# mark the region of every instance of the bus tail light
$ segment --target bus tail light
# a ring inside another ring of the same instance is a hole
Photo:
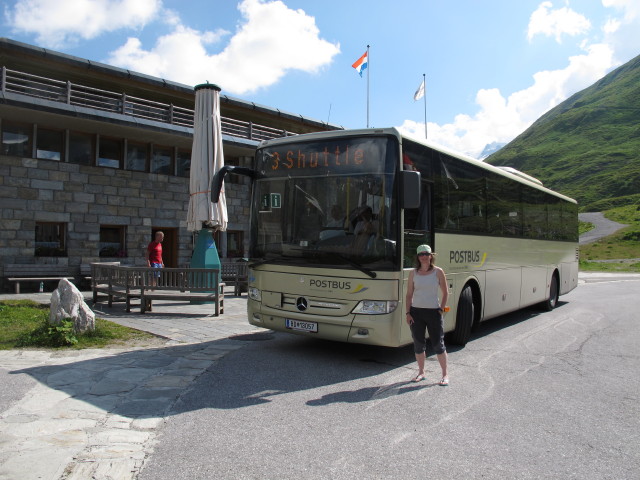
[[[393,312],[397,308],[398,302],[396,301],[384,301],[364,300],[359,302],[352,312],[356,314],[366,314],[370,315],[387,314]]]

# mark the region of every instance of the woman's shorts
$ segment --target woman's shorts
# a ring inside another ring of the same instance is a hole
[[[410,313],[414,321],[410,326],[414,343],[414,351],[417,355],[426,351],[426,333],[436,354],[441,354],[446,352],[444,341],[444,336],[443,317],[441,313],[438,309],[431,309],[410,307]]]

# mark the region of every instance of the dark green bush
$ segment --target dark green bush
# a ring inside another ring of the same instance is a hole
[[[78,343],[74,328],[74,324],[72,319],[63,319],[59,325],[53,325],[46,319],[42,324],[32,331],[23,335],[19,340],[18,344],[22,347],[61,347],[74,345]]]

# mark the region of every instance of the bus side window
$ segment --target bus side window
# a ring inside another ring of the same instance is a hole
[[[421,202],[419,208],[413,209],[404,209],[404,226],[405,230],[419,230],[427,232],[431,231],[431,215],[430,192],[430,187],[428,183],[423,181],[422,186]]]
[[[404,247],[405,255],[403,261],[403,268],[409,268],[414,266],[415,257],[414,252],[418,245],[426,243],[432,244],[433,240],[431,234],[432,230],[431,219],[431,187],[430,183],[423,181],[420,207],[415,209],[404,209]]]

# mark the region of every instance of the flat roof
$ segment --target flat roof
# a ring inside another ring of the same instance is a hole
[[[111,76],[129,79],[142,83],[172,90],[184,94],[195,95],[194,88],[187,85],[125,69],[120,68],[36,46],[17,41],[4,37],[0,37],[0,52],[3,50],[26,54],[31,56],[47,58],[59,63],[71,65],[92,71],[105,73]],[[332,124],[277,109],[223,94],[220,94],[220,102],[267,114],[322,128],[338,130],[344,129],[341,125]]]

